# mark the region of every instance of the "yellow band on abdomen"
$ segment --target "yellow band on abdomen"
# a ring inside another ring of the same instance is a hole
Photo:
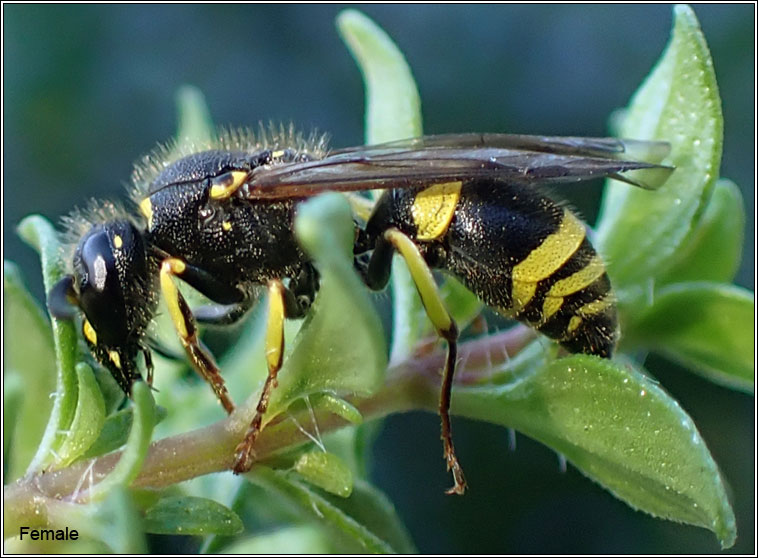
[[[417,228],[416,239],[421,240],[434,240],[441,237],[446,233],[452,219],[460,197],[462,181],[435,184],[417,193],[410,211],[413,221]]]

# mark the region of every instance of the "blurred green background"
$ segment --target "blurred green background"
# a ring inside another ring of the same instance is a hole
[[[291,121],[302,128],[328,131],[337,147],[363,143],[363,98],[361,75],[335,32],[334,20],[343,5],[276,6],[14,5],[3,5],[4,52],[3,257],[19,262],[35,295],[43,294],[36,255],[15,236],[15,226],[24,215],[38,212],[54,220],[92,197],[123,198],[133,161],[175,132],[174,94],[181,84],[197,85],[205,94],[217,124],[254,125],[260,120]],[[584,135],[608,135],[608,116],[625,104],[664,49],[672,23],[670,5],[620,6],[452,6],[368,5],[360,7],[393,37],[407,58],[421,91],[426,133],[479,131]],[[462,499],[442,495],[449,481],[440,456],[437,416],[416,413],[388,418],[376,444],[373,477],[395,503],[421,552],[604,553],[709,553],[719,548],[709,532],[652,519],[627,507],[570,467],[563,472],[557,455],[518,434],[516,451],[509,451],[508,432],[492,426],[456,419],[456,443],[472,490]],[[723,102],[726,141],[721,173],[742,187],[747,211],[745,256],[736,282],[751,289],[754,283],[755,88],[754,5],[694,5],[712,53]],[[753,398],[715,386],[667,362],[651,358],[649,367],[695,420],[730,485],[739,529],[737,544],[731,551],[750,553],[754,549],[755,462]],[[598,187],[580,186],[559,192],[592,223],[598,204]]]

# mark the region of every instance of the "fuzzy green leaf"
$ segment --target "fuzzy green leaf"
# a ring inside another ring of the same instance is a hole
[[[344,197],[338,194],[328,194],[310,200],[299,207],[295,227],[299,240],[312,257],[320,274],[320,286],[318,295],[296,338],[279,374],[279,385],[272,395],[267,420],[282,411],[295,400],[318,392],[329,391],[339,394],[369,395],[382,383],[386,367],[385,345],[382,327],[365,288],[353,269],[352,254],[353,225],[349,207]]]
[[[64,466],[72,462],[84,454],[98,438],[105,420],[105,403],[98,383],[91,368],[87,364],[79,363],[76,368],[78,382],[77,405],[76,411],[67,436],[58,451],[57,466]]]
[[[301,476],[312,484],[328,492],[344,498],[349,497],[353,489],[353,478],[352,471],[337,455],[317,450],[302,454],[293,467]]]
[[[69,321],[53,319],[53,336],[57,366],[55,398],[45,432],[27,472],[34,472],[50,466],[54,461],[56,452],[64,442],[77,408],[78,381],[75,366],[78,353],[78,342],[74,324]],[[42,217],[34,215],[25,218],[18,226],[19,235],[40,254],[45,290],[49,291],[64,273],[60,259],[60,246],[57,235],[51,224]]]
[[[408,532],[396,512],[394,505],[383,492],[365,480],[356,479],[353,492],[350,498],[339,498],[329,495],[325,497],[334,504],[359,522],[369,527],[371,531],[383,540],[388,542],[395,552],[405,554],[414,554],[418,553]]]
[[[115,554],[142,554],[147,553],[147,543],[145,539],[144,523],[134,503],[131,493],[123,486],[115,486],[109,492],[101,504],[97,506],[92,514],[92,535],[103,541]]]
[[[91,495],[91,501],[97,501],[103,499],[118,486],[128,486],[138,475],[148,451],[154,426],[156,422],[156,407],[149,387],[145,382],[139,381],[132,385],[132,394],[134,414],[131,430],[126,444],[118,462],[112,471],[99,483],[93,489]]]
[[[400,49],[384,31],[365,15],[355,10],[345,10],[338,16],[337,23],[339,32],[362,72],[366,94],[365,137],[367,144],[379,143],[420,136],[423,132],[420,99],[413,75]],[[393,318],[391,360],[401,359],[411,354],[417,343],[431,329],[407,267],[400,257],[395,257],[391,281],[393,296]]]
[[[422,135],[422,125],[419,94],[412,73],[402,53],[388,35],[368,17],[355,10],[344,10],[337,18],[338,31],[355,59],[363,75],[366,90],[365,135],[367,143],[380,143]]]
[[[328,411],[343,418],[353,424],[358,425],[363,422],[363,418],[359,410],[350,403],[343,399],[339,398],[327,393],[324,393],[314,399],[313,403],[314,407]]]
[[[12,440],[12,450],[5,454],[8,465],[7,480],[13,480],[24,474],[40,443],[53,405],[53,400],[49,395],[54,392],[56,383],[55,352],[49,321],[28,291],[16,265],[6,261],[4,265],[4,326],[3,333],[4,355],[3,363],[4,401],[4,440]],[[13,393],[17,396],[16,412],[9,415],[8,396]]]
[[[185,496],[162,499],[145,513],[145,530],[150,533],[169,535],[234,535],[242,532],[244,527],[241,520],[234,511],[211,499]]]
[[[238,540],[229,545],[222,548],[218,551],[219,554],[256,555],[264,555],[273,553],[291,555],[319,554],[324,555],[336,553],[329,536],[324,530],[308,525],[296,525],[298,526],[287,527],[259,535]]]
[[[408,548],[399,545],[403,539],[394,534],[396,529],[404,530],[397,520],[391,505],[384,507],[385,502],[374,493],[366,494],[367,508],[362,508],[373,521],[365,521],[366,518],[357,518],[342,506],[354,500],[363,499],[356,494],[364,492],[365,483],[356,483],[356,490],[349,499],[338,498],[339,505],[315,491],[286,473],[260,466],[253,469],[250,479],[287,504],[298,516],[313,521],[330,532],[334,543],[344,552],[363,553],[378,553],[407,552]],[[393,533],[392,537],[383,537],[382,533]],[[393,517],[382,517],[389,512]],[[392,525],[392,529],[387,529],[386,525]],[[368,511],[373,507],[373,512]]]
[[[562,454],[580,470],[633,507],[656,516],[708,528],[716,534],[724,547],[732,546],[736,536],[734,517],[717,467],[691,419],[661,387],[628,363],[623,364],[587,355],[574,355],[554,361],[541,361],[538,354],[529,364],[528,359],[508,375],[502,375],[509,380],[504,384],[456,389],[453,399],[453,411],[457,414],[514,428],[542,442]]]
[[[597,234],[597,245],[608,258],[608,269],[622,300],[628,294],[623,291],[631,289],[639,290],[651,279],[662,275],[670,267],[672,258],[687,240],[699,216],[703,212],[718,174],[722,149],[723,123],[720,100],[714,71],[707,45],[691,7],[675,6],[675,20],[671,39],[660,61],[634,97],[623,124],[621,134],[627,138],[664,140],[671,143],[671,154],[664,162],[677,168],[662,188],[652,192],[611,181],[606,189]]]
[[[726,179],[720,179],[716,184],[705,211],[684,246],[674,257],[669,271],[658,281],[658,285],[691,281],[711,281],[728,283],[733,280],[741,261],[744,236],[745,214],[741,191],[734,183]]]
[[[636,318],[629,334],[636,337],[635,341],[643,346],[652,348],[678,361],[718,383],[751,393],[754,391],[755,353],[754,294],[737,286],[706,282],[692,282],[670,285],[656,292],[654,304]]]
[[[98,437],[89,448],[81,457],[86,458],[96,457],[106,454],[119,448],[127,442],[133,419],[134,410],[132,406],[114,413],[106,417]],[[156,407],[156,424],[159,424],[167,415],[166,409],[161,406]]]
[[[209,144],[215,135],[215,128],[203,94],[198,88],[188,85],[183,85],[177,90],[176,97],[178,120],[178,126],[176,134],[177,144],[202,145]]]

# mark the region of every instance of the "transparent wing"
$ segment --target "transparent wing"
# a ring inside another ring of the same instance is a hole
[[[325,190],[347,191],[415,187],[437,182],[483,178],[496,178],[529,185],[574,182],[603,177],[612,177],[646,189],[655,189],[663,183],[673,169],[658,164],[669,151],[666,143],[606,138],[551,137],[498,134],[455,134],[423,137],[370,146],[355,147],[334,151],[322,159],[300,163],[258,168],[253,171],[247,184],[241,188],[239,194],[246,199],[269,199],[312,196]]]

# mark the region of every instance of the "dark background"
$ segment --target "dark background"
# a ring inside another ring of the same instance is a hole
[[[334,21],[341,5],[279,6],[4,5],[3,256],[20,263],[36,296],[43,296],[36,255],[15,236],[15,226],[25,214],[40,213],[55,220],[90,197],[121,197],[134,160],[176,131],[174,95],[180,84],[196,84],[205,94],[216,124],[253,125],[261,120],[288,121],[330,132],[334,147],[363,143],[363,98],[361,75],[335,32]],[[395,39],[410,63],[421,93],[426,133],[480,131],[584,135],[606,135],[610,111],[625,105],[664,48],[671,28],[671,6],[514,6],[365,6],[360,7]],[[519,435],[516,452],[509,452],[506,430],[479,423],[456,420],[456,443],[472,489],[465,498],[442,497],[442,489],[449,481],[440,458],[437,416],[415,413],[390,418],[375,446],[374,479],[392,498],[422,552],[602,553],[706,553],[718,550],[714,537],[706,531],[656,520],[627,507],[570,467],[562,474],[556,454]],[[712,52],[726,119],[722,174],[742,186],[748,215],[745,254],[737,282],[751,288],[754,282],[755,20],[754,5],[694,6]],[[752,553],[754,545],[754,403],[751,397],[720,388],[661,360],[648,365],[693,417],[730,484],[740,532],[735,551]],[[592,223],[598,203],[597,188],[578,187],[565,195]]]

